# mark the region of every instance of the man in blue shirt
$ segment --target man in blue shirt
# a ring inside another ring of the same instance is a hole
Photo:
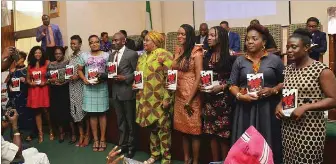
[[[50,17],[47,15],[43,15],[42,18],[43,25],[37,28],[36,39],[37,43],[38,42],[42,41],[41,46],[45,51],[49,60],[51,61],[55,61],[56,60],[54,56],[55,47],[58,46],[63,46],[62,34],[58,26],[59,25],[51,24],[50,23]]]
[[[231,51],[237,52],[241,51],[240,48],[240,38],[239,34],[230,31],[229,23],[226,21],[222,21],[220,24],[220,26],[227,30],[229,38],[229,47]]]
[[[108,40],[108,33],[106,32],[102,32],[101,35],[100,46],[100,50],[105,52],[109,52],[110,51],[112,47],[112,43]]]

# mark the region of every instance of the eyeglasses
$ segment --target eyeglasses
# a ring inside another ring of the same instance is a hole
[[[317,25],[307,25],[308,28],[317,28]]]
[[[97,41],[94,41],[96,42],[89,42],[90,45],[95,44],[99,44],[101,42]]]

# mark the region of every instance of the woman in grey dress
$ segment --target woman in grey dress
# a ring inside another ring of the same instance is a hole
[[[281,142],[280,123],[274,115],[275,109],[280,100],[279,92],[282,88],[283,78],[283,72],[284,66],[281,59],[277,56],[266,51],[265,48],[267,32],[263,26],[259,25],[252,25],[247,28],[246,46],[247,50],[246,55],[237,58],[233,66],[230,78],[231,83],[230,92],[235,96],[237,101],[233,116],[232,139],[232,143],[236,142],[239,138],[250,126],[254,126],[263,136],[272,149],[274,155],[275,163],[281,163]],[[248,84],[254,84],[252,83],[248,83],[247,76],[258,74],[262,73],[263,77],[263,84],[260,85],[261,89],[255,95],[247,93]]]
[[[78,66],[78,61],[80,57],[81,53],[80,49],[82,44],[82,40],[79,35],[75,35],[70,38],[71,40],[71,48],[74,52],[70,58],[69,65],[75,66],[74,67],[74,74],[71,78],[69,83],[70,103],[71,115],[73,118],[78,127],[80,136],[78,142],[76,146],[84,147],[88,145],[90,140],[90,126],[89,119],[85,117],[86,113],[87,112],[83,111],[82,105],[83,101],[83,86],[84,84],[82,80],[80,80],[77,72]],[[84,134],[84,131],[84,121],[86,124],[86,130]]]

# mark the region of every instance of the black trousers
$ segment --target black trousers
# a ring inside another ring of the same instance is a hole
[[[47,59],[51,62],[55,61],[56,60],[55,57],[54,52],[55,54],[55,48],[57,47],[46,47],[46,51]]]
[[[117,117],[117,121],[119,132],[119,145],[122,149],[126,150],[127,149],[130,151],[134,151],[135,147],[135,142],[134,138],[135,130],[134,126],[135,122],[135,108],[136,110],[135,100],[131,100],[121,101],[117,99],[112,99],[112,103],[116,113]]]

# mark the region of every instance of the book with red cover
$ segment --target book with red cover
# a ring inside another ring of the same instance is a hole
[[[117,75],[117,62],[108,62],[107,68],[108,74],[108,78],[112,78]]]
[[[211,89],[213,86],[213,71],[201,71],[201,83],[202,87],[204,87],[206,89]]]
[[[70,79],[74,74],[74,66],[72,65],[66,65],[65,74],[65,79]]]
[[[12,92],[16,92],[20,91],[20,78],[12,78],[11,81],[12,81],[11,86],[11,90]]]
[[[134,82],[136,89],[143,89],[143,71],[134,71]]]
[[[50,70],[50,75],[51,79],[59,79],[59,74],[58,70]]]
[[[33,71],[32,74],[32,81],[39,85],[40,83],[41,85],[41,71]]]
[[[92,69],[88,69],[88,81],[92,84],[96,84],[98,81],[98,68],[90,68]]]
[[[257,92],[261,91],[261,90],[263,87],[264,80],[263,73],[258,73],[256,74],[247,74],[247,88],[248,94],[256,96]]]
[[[294,110],[298,107],[297,98],[298,100],[298,90],[296,89],[283,89],[282,92],[283,96],[282,100],[283,108],[283,112],[285,116],[289,117]]]
[[[168,75],[167,79],[168,89],[171,90],[176,90],[177,84],[177,70],[168,70]]]

